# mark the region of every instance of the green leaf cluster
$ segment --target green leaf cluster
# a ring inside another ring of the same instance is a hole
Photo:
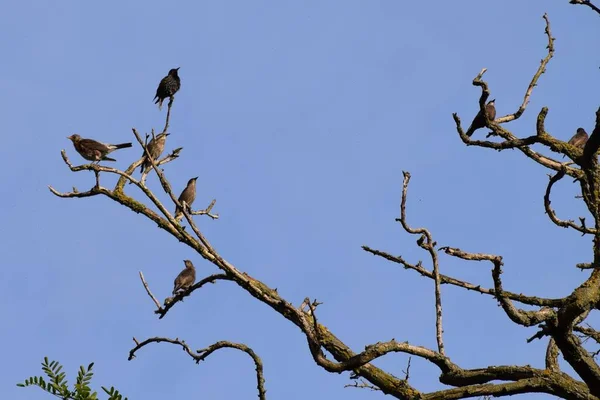
[[[90,384],[93,374],[92,370],[94,363],[90,363],[87,368],[80,366],[74,386],[73,390],[69,389],[68,383],[65,372],[62,369],[62,365],[56,361],[49,361],[46,356],[42,363],[42,369],[48,378],[34,376],[27,379],[22,383],[16,385],[20,387],[36,386],[60,399],[67,400],[98,400],[97,392],[91,390]],[[122,396],[114,387],[109,388],[101,387],[104,392],[109,396],[107,400],[127,400],[127,398]]]

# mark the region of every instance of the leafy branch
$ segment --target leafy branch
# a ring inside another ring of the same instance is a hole
[[[22,383],[18,383],[17,386],[22,387],[36,386],[60,399],[67,400],[97,400],[98,396],[97,392],[91,390],[90,383],[93,376],[92,370],[94,363],[90,363],[87,368],[80,366],[74,386],[72,391],[69,388],[65,372],[61,370],[64,368],[58,361],[50,361],[45,356],[42,365],[42,371],[47,375],[47,380],[42,376],[33,376],[28,378]],[[122,395],[113,386],[109,389],[102,386],[102,390],[109,396],[106,400],[128,400]]]

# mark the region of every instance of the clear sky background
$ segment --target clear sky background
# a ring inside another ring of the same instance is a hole
[[[4,399],[48,399],[38,388],[20,389],[14,384],[39,371],[43,355],[61,361],[73,379],[79,365],[96,362],[95,386],[113,385],[131,399],[247,399],[256,397],[254,366],[246,355],[230,350],[219,351],[199,366],[175,346],[161,344],[145,347],[134,361],[126,361],[134,337],[166,336],[183,338],[195,349],[220,340],[242,341],[263,358],[269,399],[380,399],[382,394],[344,387],[350,374],[329,374],[313,362],[301,331],[232,283],[219,283],[198,291],[159,321],[137,275],[142,269],[154,293],[163,300],[187,257],[195,262],[200,277],[215,272],[215,268],[151,223],[106,198],[58,199],[47,190],[48,183],[63,191],[88,189],[94,184],[91,172],[71,173],[59,157],[65,148],[74,164],[83,163],[66,137],[73,133],[112,143],[134,141],[132,126],[143,132],[162,127],[165,115],[151,102],[159,81],[172,67],[181,67],[182,88],[176,98],[167,150],[183,146],[182,157],[164,168],[178,195],[190,177],[199,176],[196,206],[203,207],[216,197],[220,220],[198,219],[199,225],[224,258],[277,290],[297,306],[306,295],[324,302],[319,308],[319,320],[356,351],[373,342],[394,339],[435,347],[433,282],[360,250],[363,243],[430,266],[426,255],[394,220],[398,214],[403,169],[412,172],[408,206],[409,223],[430,228],[438,244],[503,255],[505,289],[548,297],[564,296],[587,276],[573,265],[591,260],[591,239],[554,226],[544,214],[542,200],[548,172],[516,151],[502,152],[463,146],[450,115],[458,111],[467,126],[476,112],[480,90],[470,83],[483,66],[500,116],[516,111],[539,61],[546,55],[543,14],[548,11],[556,41],[556,55],[535,91],[524,117],[506,126],[521,137],[533,134],[537,112],[544,106],[551,108],[545,125],[550,133],[567,141],[580,125],[591,131],[598,104],[600,19],[587,8],[560,1],[304,1],[161,1],[49,2],[20,0],[6,3],[0,16],[0,81],[3,139],[0,174],[0,228],[2,314],[0,383]],[[448,356],[465,369],[494,364],[528,364],[542,368],[547,340],[525,343],[536,331],[515,326],[490,297],[443,286],[444,328]],[[489,264],[460,262],[441,255],[441,272],[487,286],[492,285]],[[556,186],[552,204],[563,219],[587,215],[574,197],[578,186],[567,179]],[[421,391],[441,389],[436,368],[413,358],[410,382]],[[406,366],[407,356],[392,354],[374,362],[400,377]],[[117,167],[124,168],[142,153],[138,146],[115,153]],[[167,202],[154,175],[148,183]],[[115,179],[103,176],[105,187]]]

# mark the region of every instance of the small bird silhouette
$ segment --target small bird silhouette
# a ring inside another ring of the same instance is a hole
[[[86,139],[77,134],[73,134],[73,135],[66,137],[72,141],[75,149],[84,159],[95,162],[106,161],[116,161],[115,159],[107,157],[107,155],[118,149],[127,148],[132,147],[132,143],[112,144],[103,143],[92,139]]]
[[[167,136],[171,134],[168,133],[161,133],[151,140],[147,145],[147,149],[153,160],[156,162],[164,150],[165,145]],[[142,164],[140,172],[142,173],[150,169],[153,166],[147,156],[144,156],[144,160]]]
[[[480,109],[467,131],[466,135],[470,137],[476,130],[485,127],[486,120]],[[485,108],[485,112],[488,120],[494,121],[496,115],[495,102],[495,98],[486,104]]]
[[[180,272],[174,281],[174,288],[172,294],[176,295],[179,290],[186,290],[195,283],[196,275],[195,267],[190,260],[184,260],[185,265],[185,269]]]
[[[584,129],[580,127],[567,143],[583,150],[589,138],[587,133]],[[565,156],[567,155],[563,155],[563,159]]]
[[[180,80],[178,73],[179,67],[170,70],[167,76],[161,80],[157,89],[156,94],[153,100],[156,100],[154,104],[159,104],[159,110],[161,110],[164,99],[168,97],[172,100],[175,93],[179,90],[181,85]]]
[[[178,199],[179,203],[185,202],[188,210],[191,209],[191,206],[195,199],[196,195],[196,180],[199,178],[197,177],[190,179],[187,184],[186,188],[183,190]],[[179,222],[183,217],[183,213],[180,207],[176,206],[175,214],[174,219]]]

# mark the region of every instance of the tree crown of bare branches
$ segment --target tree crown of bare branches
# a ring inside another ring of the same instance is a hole
[[[594,243],[591,261],[577,266],[590,271],[587,279],[568,296],[561,298],[545,298],[506,291],[502,282],[503,258],[499,255],[470,252],[451,246],[439,247],[428,228],[415,228],[407,219],[408,186],[412,175],[404,171],[399,222],[406,232],[417,237],[416,244],[428,254],[430,269],[422,261],[414,262],[368,246],[362,246],[365,251],[414,271],[434,282],[437,349],[391,340],[369,344],[357,354],[317,319],[318,300],[307,297],[297,306],[259,280],[243,272],[218,253],[195,223],[194,217],[204,215],[216,220],[219,216],[212,212],[216,199],[203,210],[193,210],[178,202],[164,171],[159,167],[174,161],[180,156],[181,148],[176,149],[161,159],[153,160],[147,148],[149,134],[144,140],[134,127],[131,131],[153,167],[138,180],[132,175],[144,160],[143,156],[124,170],[94,164],[72,165],[64,149],[61,157],[72,172],[91,171],[95,174],[95,185],[87,191],[60,192],[49,185],[50,192],[61,198],[81,198],[102,195],[147,218],[216,267],[220,272],[206,276],[188,289],[160,303],[153,294],[142,272],[140,276],[143,286],[156,307],[154,311],[161,319],[186,297],[210,283],[230,281],[299,328],[307,340],[308,348],[316,364],[330,372],[350,372],[355,383],[348,386],[376,390],[400,399],[459,399],[480,396],[506,396],[522,393],[546,393],[565,399],[600,399],[600,366],[595,362],[594,355],[584,348],[582,338],[591,338],[600,344],[600,332],[582,325],[589,313],[600,306],[600,169],[596,156],[600,143],[600,107],[596,114],[596,125],[583,150],[553,137],[546,131],[545,120],[549,111],[545,106],[538,114],[535,134],[521,139],[505,128],[506,124],[520,118],[526,110],[534,89],[555,53],[554,41],[548,16],[544,15],[547,52],[526,89],[523,101],[515,112],[484,123],[490,132],[484,140],[473,140],[464,133],[458,114],[453,114],[457,132],[464,145],[499,150],[516,149],[535,162],[553,171],[543,198],[546,212],[554,225],[592,236]],[[538,326],[540,330],[530,340],[548,340],[544,369],[514,365],[489,366],[475,369],[465,369],[454,363],[446,354],[443,336],[442,300],[441,287],[446,284],[494,297],[510,320],[523,327]],[[450,388],[430,393],[421,392],[409,383],[409,367],[402,380],[370,363],[385,354],[398,352],[421,358],[435,365],[440,371],[439,380]],[[139,350],[151,343],[168,343],[180,346],[197,364],[222,347],[236,349],[251,357],[256,367],[256,380],[259,400],[267,398],[261,358],[246,344],[220,341],[195,352],[184,340],[161,337],[154,337],[139,341],[134,338],[135,346],[130,350],[129,359],[133,359]],[[581,188],[581,198],[594,221],[589,225],[582,216],[578,222],[560,219],[551,207],[551,189],[566,176],[574,178]],[[489,262],[492,267],[493,286],[488,288],[440,273],[440,253],[467,261]],[[156,172],[162,188],[175,207],[182,207],[189,231],[173,217],[168,208],[145,184],[147,173]],[[485,68],[473,79],[473,85],[480,88],[479,108],[482,112],[492,90],[483,79]],[[138,188],[158,211],[141,203],[124,190],[127,182]],[[572,161],[564,163],[530,148],[534,144],[541,144],[545,150],[569,157]],[[118,175],[119,179],[113,188],[101,187],[101,173]],[[558,362],[559,353],[576,372],[578,379],[561,371]],[[572,4],[583,5],[600,14],[600,10],[588,0],[570,0]],[[163,133],[168,130],[174,98],[170,98]],[[522,309],[523,305],[533,307],[534,311]]]

